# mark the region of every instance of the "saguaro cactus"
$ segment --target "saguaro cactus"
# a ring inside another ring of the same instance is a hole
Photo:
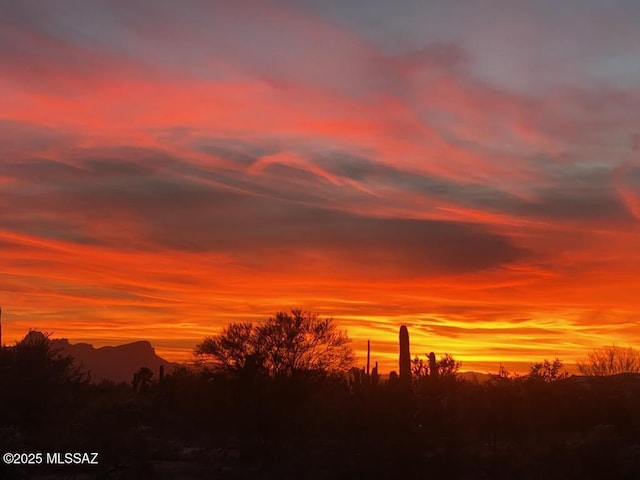
[[[379,381],[378,364],[378,363],[376,360],[375,366],[372,371],[371,382],[372,385],[378,385]]]
[[[429,373],[431,377],[435,379],[438,378],[438,367],[436,359],[434,352],[430,352],[429,357]]]
[[[409,343],[409,336],[407,326],[401,325],[399,333],[399,345],[400,349],[399,358],[399,368],[400,372],[399,379],[402,384],[409,385],[411,382],[411,361]]]
[[[366,373],[368,377],[370,374],[370,340],[368,340],[367,343],[367,356]]]

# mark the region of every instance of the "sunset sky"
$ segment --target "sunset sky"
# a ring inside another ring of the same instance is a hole
[[[534,361],[557,356],[570,365],[593,348],[614,343],[640,348],[640,3],[635,0],[444,1],[321,0],[283,1],[177,1],[0,0],[0,300],[5,344],[21,338],[30,327],[101,347],[147,338],[165,359],[188,360],[196,343],[232,321],[262,321],[278,310],[300,307],[333,317],[350,334],[362,366],[368,338],[383,372],[397,367],[398,327],[408,325],[413,354],[450,352],[469,370],[496,372],[500,362],[515,371]]]

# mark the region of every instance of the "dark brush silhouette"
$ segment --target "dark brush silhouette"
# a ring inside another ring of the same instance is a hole
[[[25,338],[11,346],[0,347],[0,428],[9,427],[17,429],[25,439],[36,443],[48,440],[40,431],[43,425],[61,427],[65,425],[64,416],[73,414],[83,398],[82,392],[89,381],[87,373],[74,366],[73,358],[53,348],[52,343],[45,334],[35,331],[29,331]]]
[[[0,451],[13,452],[94,450],[101,452],[101,463],[97,468],[37,466],[28,469],[0,464],[0,478],[193,478],[248,479],[298,478],[312,479],[339,478],[556,479],[635,479],[640,469],[640,421],[636,411],[640,396],[640,374],[565,378],[561,360],[534,362],[530,376],[509,375],[504,368],[483,380],[458,372],[460,364],[449,354],[414,359],[410,388],[402,388],[396,371],[384,382],[376,364],[367,375],[366,367],[350,369],[351,375],[336,375],[338,369],[270,369],[264,350],[251,343],[235,343],[242,348],[233,367],[182,366],[167,372],[136,367],[137,381],[118,384],[106,381],[91,385],[68,354],[53,348],[54,342],[40,332],[30,332],[23,341],[0,349]],[[289,348],[306,344],[283,337],[269,345]],[[288,328],[268,330],[271,335],[300,332],[288,318]],[[252,339],[257,327],[251,326],[248,338]],[[154,383],[153,371],[164,379]]]
[[[153,374],[152,370],[147,367],[140,367],[134,374],[132,380],[132,386],[134,391],[138,394],[143,394],[147,392],[152,380]]]
[[[537,362],[531,365],[529,375],[528,373],[528,378],[533,379],[539,379],[547,382],[551,382],[567,378],[569,376],[568,372],[564,369],[564,364],[560,359],[556,358],[552,361],[545,359],[541,362]]]
[[[439,377],[447,379],[448,378],[457,376],[461,367],[462,367],[462,363],[458,361],[449,353],[445,353],[436,363],[435,371]]]

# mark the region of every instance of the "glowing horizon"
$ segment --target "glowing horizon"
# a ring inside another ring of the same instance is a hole
[[[262,321],[278,311],[299,307],[332,317],[349,332],[362,365],[367,338],[384,371],[396,369],[398,326],[408,325],[413,355],[452,353],[467,370],[495,371],[500,363],[515,371],[541,359],[558,357],[569,365],[604,344],[640,346],[640,135],[640,64],[638,56],[640,5],[629,1],[537,2],[527,5],[504,2],[381,2],[247,1],[235,8],[227,2],[160,3],[137,0],[121,5],[103,1],[0,2],[0,215],[0,304],[3,308],[3,341],[10,344],[33,328],[97,346],[147,339],[168,360],[186,360],[196,343],[232,321]]]

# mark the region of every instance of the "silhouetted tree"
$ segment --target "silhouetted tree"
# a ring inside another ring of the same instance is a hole
[[[429,372],[428,362],[426,362],[422,359],[417,356],[416,355],[412,361],[411,371],[414,377],[419,378],[427,376]]]
[[[291,375],[294,371],[303,370],[309,371],[314,370],[326,372],[347,370],[353,363],[354,355],[350,345],[350,340],[346,332],[339,331],[331,318],[321,319],[314,313],[297,310],[292,310],[290,314],[279,312],[265,324],[257,327],[257,333],[258,351],[264,359],[266,368],[273,373]]]
[[[257,330],[252,323],[230,323],[219,335],[206,337],[202,342],[195,347],[195,355],[201,357],[207,357],[213,359],[219,369],[227,371],[237,371],[244,368],[249,358],[254,358],[258,357]],[[264,360],[260,358],[260,363]]]
[[[538,362],[531,365],[528,377],[531,379],[541,379],[546,382],[550,382],[562,379],[568,377],[568,373],[564,369],[563,371],[564,365],[560,359],[556,358],[552,361],[546,359],[542,362]]]
[[[231,324],[218,335],[205,338],[195,349],[196,355],[212,358],[220,369],[238,371],[245,367],[249,358],[260,368],[264,369],[275,376],[290,376],[298,371],[315,371],[322,372],[345,371],[353,364],[354,356],[348,335],[344,332],[338,330],[332,318],[319,318],[317,314],[293,308],[290,313],[278,312],[264,324],[255,326],[250,323]]]
[[[499,366],[498,373],[497,371],[496,377],[500,379],[509,379],[511,375],[510,373],[502,363]]]
[[[144,393],[148,388],[150,383],[153,376],[153,372],[149,368],[145,367],[141,367],[138,371],[135,372],[133,377],[132,384],[134,390],[138,393]]]
[[[455,360],[455,358],[450,353],[445,353],[436,363],[438,372],[441,377],[446,378],[455,377],[462,366],[461,362]]]
[[[65,423],[75,410],[76,405],[89,381],[89,376],[74,365],[73,358],[53,348],[47,335],[31,330],[23,340],[10,347],[2,347],[0,351],[0,425],[24,425],[41,429],[44,424],[53,425],[58,422]]]
[[[640,373],[640,352],[635,350],[631,347],[620,347],[615,344],[611,346],[589,352],[588,356],[586,360],[578,363],[578,369],[583,375],[596,376],[600,376],[613,375],[623,373]]]

